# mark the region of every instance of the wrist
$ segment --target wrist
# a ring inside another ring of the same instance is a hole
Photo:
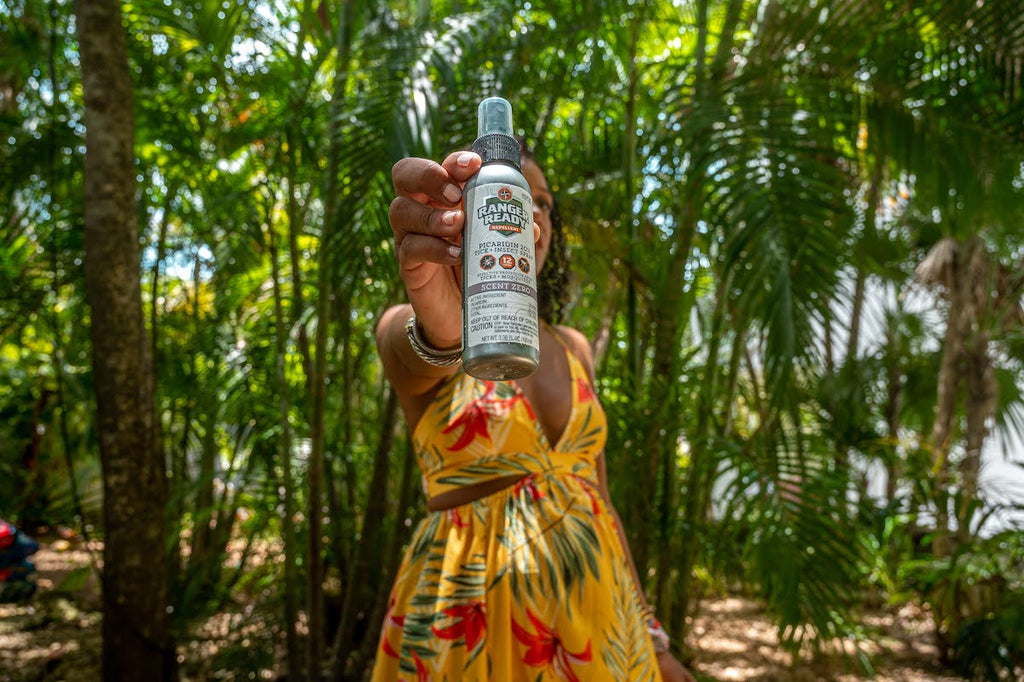
[[[459,329],[457,335],[451,336],[447,334],[439,335],[436,329],[428,332],[426,328],[419,322],[419,318],[416,318],[416,323],[420,339],[426,344],[443,352],[449,352],[463,349],[461,329]]]
[[[460,363],[463,349],[461,342],[447,347],[438,347],[426,339],[425,335],[417,320],[415,314],[405,322],[405,329],[408,340],[412,349],[418,357],[428,364],[438,367],[452,367]]]

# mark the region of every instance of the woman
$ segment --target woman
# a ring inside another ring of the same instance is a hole
[[[428,517],[419,525],[399,570],[382,631],[372,680],[504,680],[693,680],[668,652],[668,640],[644,601],[618,519],[609,500],[604,468],[605,416],[594,394],[593,364],[589,344],[578,330],[554,324],[565,294],[564,243],[551,189],[535,159],[525,154],[521,167],[533,194],[541,326],[539,371],[514,382],[486,382],[458,371],[458,349],[461,343],[461,235],[464,219],[460,206],[463,185],[480,169],[481,158],[472,152],[455,152],[442,163],[413,158],[400,161],[392,169],[396,197],[389,208],[400,272],[411,302],[388,309],[378,324],[377,341],[384,367],[410,426],[428,497]]]

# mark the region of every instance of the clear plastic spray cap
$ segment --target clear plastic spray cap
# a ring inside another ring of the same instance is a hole
[[[520,144],[513,134],[511,103],[500,97],[491,97],[482,101],[478,108],[478,136],[472,147],[473,151],[480,155],[484,164],[495,162],[502,162],[520,168]]]
[[[501,97],[491,97],[481,101],[478,110],[478,137],[495,133],[513,136],[512,117],[512,111],[510,103]]]

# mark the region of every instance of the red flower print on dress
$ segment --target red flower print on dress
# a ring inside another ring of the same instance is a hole
[[[572,682],[580,682],[572,666],[587,663],[592,660],[591,643],[588,639],[585,649],[581,652],[575,654],[564,647],[557,634],[549,628],[531,611],[527,608],[526,613],[536,633],[532,634],[513,619],[511,624],[515,637],[528,648],[522,659],[524,663],[533,667],[551,667],[560,678]]]
[[[481,397],[469,403],[458,417],[441,432],[445,434],[449,434],[461,427],[463,430],[454,444],[448,448],[451,452],[463,449],[475,440],[477,435],[489,438],[488,426],[489,412],[486,407],[487,398],[494,391],[495,383],[487,381],[485,385],[485,392]]]
[[[464,638],[467,650],[472,651],[483,638],[486,629],[485,604],[478,600],[467,604],[454,606],[441,611],[447,616],[456,619],[454,623],[446,627],[440,628],[435,625],[431,627],[434,634],[442,639],[453,640]]]
[[[518,480],[513,488],[514,494],[519,495],[524,488],[528,491],[531,497],[534,502],[544,497],[544,494],[537,488],[536,483],[537,473],[532,473]]]
[[[395,597],[392,596],[385,615],[384,622],[384,627],[381,636],[381,650],[387,655],[393,658],[400,658],[400,656],[391,645],[388,639],[388,632],[392,627],[396,627],[400,629],[404,626],[405,615],[391,615],[396,602]]]
[[[594,492],[591,483],[582,477],[576,474],[571,474],[580,484],[584,491],[588,496],[591,502],[591,510],[593,515],[596,516],[600,515],[600,508],[597,497]]]
[[[412,654],[417,674],[417,682],[429,682],[430,679],[429,672],[426,667],[418,656],[414,650]],[[403,678],[399,678],[399,682],[408,682]]]
[[[588,382],[582,378],[576,378],[577,392],[577,399],[579,403],[589,402],[594,400],[595,396]]]
[[[536,416],[529,401],[525,397],[517,386],[517,392],[512,396],[506,399],[494,400],[488,402],[492,413],[496,416],[501,416],[511,411],[517,404],[521,403],[526,410],[531,422],[536,422]]]
[[[450,508],[446,513],[450,522],[457,528],[465,528],[469,526],[462,518],[458,508]]]

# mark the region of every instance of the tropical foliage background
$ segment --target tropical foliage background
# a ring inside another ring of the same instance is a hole
[[[160,430],[157,451],[168,477],[165,523],[172,635],[181,647],[204,618],[244,601],[269,618],[268,643],[217,660],[221,670],[329,671],[335,679],[360,679],[371,657],[402,545],[424,506],[406,430],[381,374],[372,339],[378,313],[401,298],[387,220],[391,165],[402,156],[440,157],[473,141],[477,101],[496,94],[513,101],[516,124],[546,167],[568,227],[575,278],[569,320],[594,340],[601,396],[613,425],[607,451],[612,491],[660,618],[681,642],[701,595],[740,588],[764,601],[785,645],[802,654],[871,636],[857,618],[864,604],[922,602],[932,609],[944,657],[968,678],[1010,680],[1024,660],[1024,491],[984,476],[983,457],[1020,463],[1024,420],[1024,8],[1018,0],[595,0],[591,2],[140,0],[119,4],[132,73],[139,271]],[[26,526],[63,524],[105,537],[90,320],[83,264],[85,109],[75,7],[65,0],[0,0],[0,515]],[[254,562],[253,553],[270,546],[274,561]]]

